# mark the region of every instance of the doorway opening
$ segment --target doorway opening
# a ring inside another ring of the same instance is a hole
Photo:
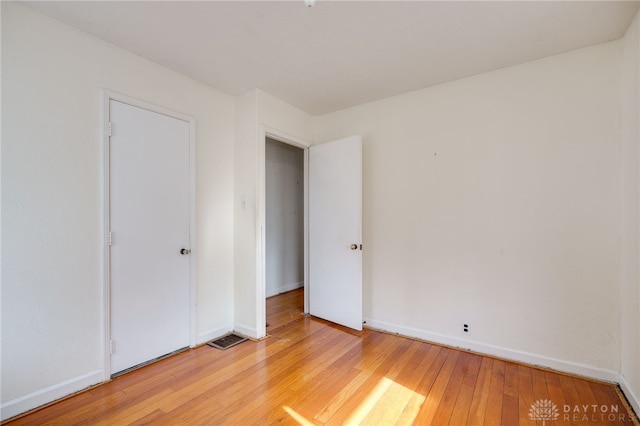
[[[305,251],[305,202],[305,182],[304,149],[265,136],[265,265],[266,327],[267,331],[273,330],[298,319],[304,315]]]

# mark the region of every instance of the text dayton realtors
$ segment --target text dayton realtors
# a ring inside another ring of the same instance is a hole
[[[633,422],[633,416],[623,412],[621,414],[618,405],[599,405],[595,404],[589,405],[564,405],[563,407],[563,420],[573,422],[596,421],[607,421],[611,422],[616,421],[624,422],[628,421]]]

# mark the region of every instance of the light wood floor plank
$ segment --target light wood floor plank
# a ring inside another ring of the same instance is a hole
[[[506,426],[513,424],[514,420],[519,418],[519,414],[518,368],[517,364],[508,361],[505,366],[505,374],[503,391],[501,425]]]
[[[461,388],[454,406],[450,420],[450,424],[455,425],[461,425],[466,424],[471,406],[482,359],[479,355],[469,353],[467,354],[463,354],[467,364],[465,374]]]
[[[459,351],[448,349],[448,354],[447,358],[439,372],[431,388],[423,406],[415,420],[415,424],[431,424],[438,408],[445,395],[446,389],[458,359],[461,354]],[[451,400],[453,398],[444,398],[447,400]]]
[[[408,364],[406,369],[398,375],[397,380],[405,387],[414,391],[412,395],[400,416],[395,423],[398,425],[408,425],[413,423],[425,401],[425,395],[418,390],[425,381],[426,372],[436,370],[433,366],[442,348],[434,345],[428,345],[420,344],[412,359]],[[435,374],[433,379],[429,385],[435,380]]]
[[[357,385],[353,385],[354,391],[351,395],[334,413],[330,418],[329,423],[334,424],[344,424],[358,409],[375,388],[381,378],[375,374],[379,366],[384,362],[385,358],[381,352],[375,349],[383,345],[388,344],[389,340],[376,333],[365,332],[363,336],[363,347],[367,348],[364,352],[371,356],[362,357],[362,353],[355,357],[353,367],[360,372]]]
[[[444,425],[449,424],[453,411],[455,405],[458,400],[459,396],[467,370],[468,366],[471,361],[473,355],[468,353],[461,353],[458,358],[453,371],[450,373],[448,382],[432,421],[432,424],[437,425]]]
[[[518,382],[519,404],[519,424],[526,424],[531,421],[529,414],[530,414],[530,410],[535,401],[541,399],[535,397],[533,391],[533,383],[531,375],[531,368],[523,365],[518,365]]]
[[[489,388],[489,394],[487,400],[487,407],[485,412],[484,423],[486,425],[500,425],[502,421],[503,402],[506,362],[501,360],[495,359],[493,363],[490,383]]]
[[[469,415],[466,424],[470,424],[478,425],[483,424],[485,416],[487,403],[489,395],[489,391],[491,380],[491,374],[493,367],[493,358],[484,357],[481,362],[480,369],[470,409],[469,410]]]
[[[562,375],[558,375],[557,378],[561,388],[564,399],[563,402],[571,407],[578,405],[580,405],[581,399],[575,387],[574,382],[572,377]],[[572,425],[578,425],[582,422],[573,420],[573,416],[571,416],[568,421],[565,421],[564,424],[568,423]]]

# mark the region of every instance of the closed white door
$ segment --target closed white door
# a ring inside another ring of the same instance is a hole
[[[362,330],[362,248],[361,244],[362,190],[362,141],[360,136],[354,136],[336,141],[309,147],[309,314],[358,330]]]
[[[111,374],[117,373],[188,346],[190,333],[189,240],[190,200],[189,191],[190,127],[188,122],[110,99],[109,108],[111,135],[109,140],[110,212],[110,227],[112,242],[110,249],[110,294]]]

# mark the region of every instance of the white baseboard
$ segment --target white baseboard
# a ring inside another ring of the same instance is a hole
[[[279,294],[298,289],[299,288],[304,287],[304,282],[302,281],[300,282],[294,283],[287,285],[282,286],[271,289],[267,289],[266,298],[271,297]]]
[[[196,344],[200,345],[201,344],[205,343],[220,337],[231,332],[233,329],[232,325],[227,325],[229,326],[222,327],[202,333],[198,335]]]
[[[260,339],[262,336],[259,337],[256,328],[252,328],[238,324],[235,324],[233,330],[235,332],[244,336],[248,337],[252,339]]]
[[[620,379],[619,384],[622,391],[626,397],[635,412],[637,418],[640,416],[640,398],[631,388],[624,375],[620,375]]]
[[[488,355],[554,370],[613,383],[618,383],[621,375],[616,371],[594,367],[589,365],[548,357],[540,355],[482,343],[439,334],[417,329],[365,318],[366,326],[370,328],[399,334],[405,336]]]
[[[68,380],[64,382],[53,385],[46,388],[4,403],[0,407],[0,420],[3,421],[36,408],[57,400],[80,391],[104,381],[104,371],[101,369]]]

